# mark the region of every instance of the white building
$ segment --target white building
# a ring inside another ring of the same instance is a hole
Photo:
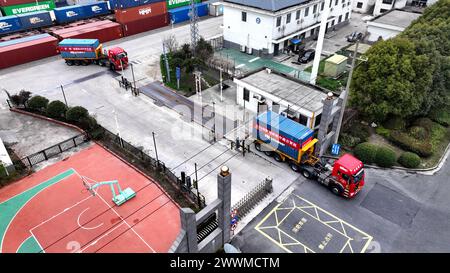
[[[237,104],[246,108],[244,109],[257,113],[263,107],[282,115],[287,116],[296,121],[310,128],[317,129],[320,123],[323,106],[322,102],[327,96],[327,91],[319,87],[302,82],[294,78],[289,77],[268,69],[265,69],[248,74],[240,78],[233,78],[237,86],[236,99]]]
[[[224,21],[223,25],[224,41],[224,46],[228,48],[233,48],[241,50],[247,47],[247,53],[258,55],[262,54],[267,55],[277,55],[284,49],[293,44],[298,43],[298,40],[314,36],[318,34],[322,11],[324,10],[325,0],[224,0]],[[351,16],[351,0],[330,0],[331,11],[328,20],[327,28],[331,29],[343,24],[347,23]]]
[[[14,168],[13,163],[11,159],[1,138],[0,139],[0,165],[3,165],[9,173],[10,172],[14,170]]]
[[[374,16],[377,16],[390,10],[395,9],[401,9],[407,6],[420,7],[425,7],[433,4],[439,0],[353,0],[353,11],[360,13],[369,13]]]
[[[408,11],[398,10],[392,10],[388,12],[373,18],[369,21],[367,21],[368,42],[375,42],[379,40],[379,39],[386,40],[395,36],[402,32],[405,28],[409,26],[413,20],[417,19],[422,14]]]

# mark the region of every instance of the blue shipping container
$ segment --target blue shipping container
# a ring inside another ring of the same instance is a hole
[[[76,5],[72,5],[74,6],[70,6],[59,8],[55,8],[54,11],[55,16],[57,24],[58,23],[66,23],[81,20],[87,18],[85,14],[84,15],[84,10],[82,6]]]
[[[160,2],[164,2],[167,0],[109,0],[110,7],[112,10],[119,9],[123,9],[140,6],[149,4],[154,3]]]
[[[190,10],[190,6],[186,6],[178,8],[177,8],[170,10],[169,9],[169,13],[171,20],[174,24],[179,23],[186,21],[188,21],[190,18],[189,14]],[[208,9],[208,3],[200,3],[196,4],[198,16],[200,17],[208,15],[209,10]]]
[[[282,116],[270,111],[261,114],[255,118],[253,126],[253,136],[257,139],[262,141],[270,145],[275,149],[295,159],[298,159],[299,153],[303,145],[313,139],[314,131],[309,128],[286,117]]]
[[[96,59],[96,54],[95,50],[97,49],[100,44],[98,39],[65,39],[59,43],[59,50],[63,59]]]
[[[23,28],[25,30],[43,27],[52,25],[52,21],[51,17],[50,12],[46,11],[41,11],[37,12],[29,13],[17,15],[19,18]]]
[[[86,17],[87,18],[103,15],[110,13],[107,2],[97,2],[99,3],[94,3],[90,4],[82,5],[83,10],[84,8],[84,13]]]
[[[10,16],[0,17],[0,35],[16,32],[20,31],[23,29],[19,18],[15,15]]]
[[[27,42],[41,39],[49,37],[53,37],[52,36],[46,33],[45,34],[41,34],[25,37],[11,40],[2,42],[0,42],[0,47],[4,47],[13,45]]]

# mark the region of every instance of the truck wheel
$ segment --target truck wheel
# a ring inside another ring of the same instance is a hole
[[[295,162],[291,161],[290,164],[291,169],[295,172],[299,172],[300,170],[300,168]]]
[[[301,173],[305,178],[310,179],[312,175],[311,174],[308,170],[304,169],[304,171],[303,169]]]
[[[76,66],[80,66],[80,61],[75,60],[77,61],[74,62]]]
[[[116,70],[114,65],[112,63],[110,66],[110,70],[113,71],[115,71]]]
[[[272,152],[270,151],[266,151],[263,153],[267,156],[271,156],[270,157],[272,156]]]
[[[89,63],[88,61],[82,61],[81,64],[82,66],[86,66],[90,64]]]
[[[255,143],[255,148],[257,151],[261,151],[261,144],[259,143]]]
[[[342,190],[339,186],[334,184],[335,185],[331,185],[330,188],[330,189],[335,195],[339,195],[340,197]]]
[[[69,60],[67,60],[66,63],[68,66],[73,66],[73,61]]]
[[[280,162],[282,162],[283,161],[281,157],[278,153],[275,153],[274,156],[275,161]]]

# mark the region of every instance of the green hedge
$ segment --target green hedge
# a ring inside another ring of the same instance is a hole
[[[398,163],[407,168],[414,168],[418,167],[421,161],[420,157],[417,154],[409,152],[405,152],[399,157],[398,162]]]
[[[394,116],[389,118],[384,122],[383,126],[388,129],[393,130],[401,130],[405,129],[406,125],[405,121],[400,117]]]
[[[389,138],[391,142],[392,142],[401,148],[408,151],[413,152],[423,157],[428,157],[432,155],[433,151],[431,143],[428,141],[424,141],[418,140],[412,137],[406,133],[399,131],[392,131]]]
[[[363,162],[367,164],[373,163],[378,149],[378,146],[375,145],[370,143],[365,142],[360,144],[359,144],[355,147],[354,152],[355,156],[361,160]]]
[[[408,127],[408,131],[409,135],[418,140],[423,140],[421,141],[428,139],[430,134],[429,133],[424,127],[418,126],[413,126],[409,128]]]
[[[430,119],[438,123],[443,126],[448,127],[450,126],[450,112],[445,111],[447,110],[439,109],[433,109],[429,114]]]
[[[361,139],[357,138],[345,133],[342,133],[340,136],[339,140],[340,144],[341,144],[346,147],[352,148],[361,143]]]
[[[413,126],[417,126],[422,127],[425,129],[429,132],[431,132],[433,128],[434,124],[432,120],[428,118],[420,118],[416,120],[412,123]]]
[[[394,151],[389,148],[385,147],[378,147],[377,151],[376,152],[374,160],[377,165],[381,167],[391,167],[395,164],[396,160],[396,155]]]
[[[88,118],[89,116],[88,110],[80,106],[74,106],[76,107],[69,108],[66,114],[66,117],[68,121],[79,123],[82,119]]]
[[[44,111],[47,107],[49,101],[47,98],[40,96],[33,96],[27,103],[27,107],[34,110],[40,111]]]
[[[390,138],[389,137],[391,130],[383,127],[383,125],[382,127],[381,125],[376,128],[376,132],[377,134],[382,136],[386,138]]]
[[[1,162],[0,163],[0,178],[6,177],[7,175],[6,169],[5,168]]]
[[[62,102],[58,100],[57,100],[49,103],[46,110],[47,115],[52,118],[58,118],[56,119],[64,118],[66,113],[67,109],[66,105]]]

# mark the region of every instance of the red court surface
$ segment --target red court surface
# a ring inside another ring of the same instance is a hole
[[[179,208],[157,184],[98,145],[94,145],[63,160],[0,190],[0,210],[6,211],[0,220],[8,223],[0,224],[0,252],[108,252],[167,252],[180,231]],[[136,196],[119,207],[112,202],[112,193],[108,184],[95,189],[97,194],[93,195],[85,189],[81,177],[88,177],[90,183],[105,181],[118,180],[122,189],[129,187],[136,192]]]

